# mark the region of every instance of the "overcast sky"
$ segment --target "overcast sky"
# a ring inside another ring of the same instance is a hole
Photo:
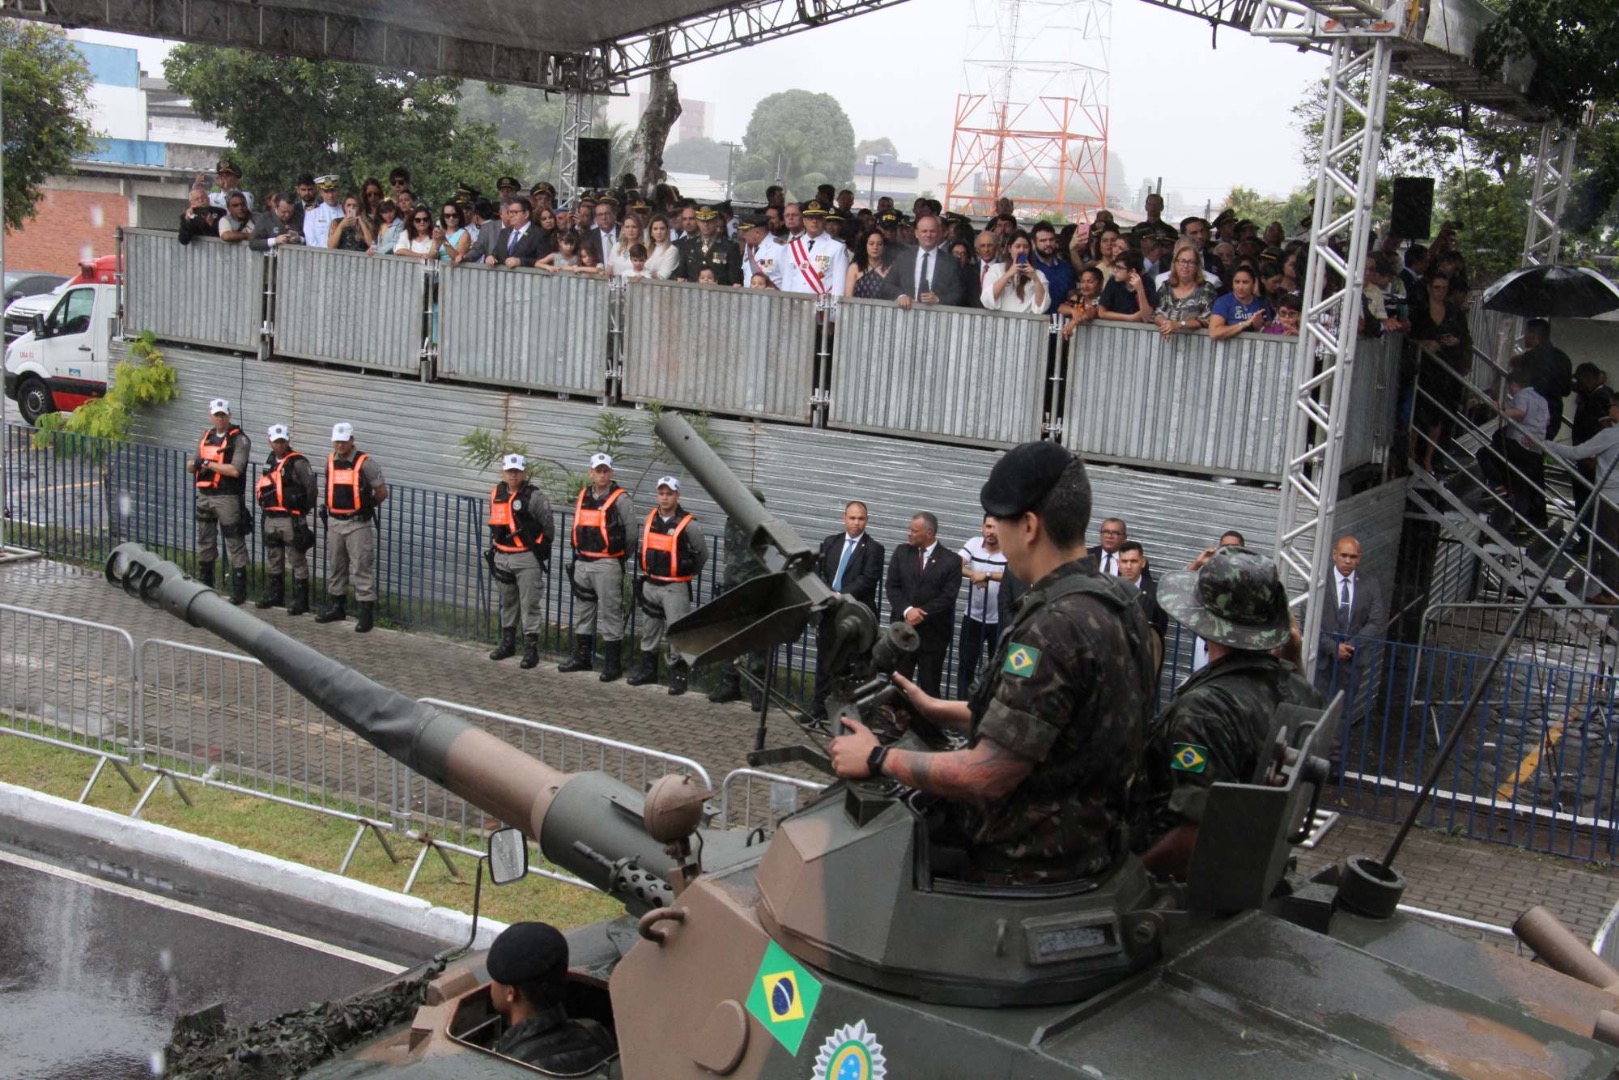
[[[1325,75],[1325,58],[1223,28],[1213,50],[1207,23],[1143,3],[1122,0],[1113,4],[1110,91],[1110,149],[1123,160],[1132,190],[1121,194],[1128,203],[1144,178],[1164,177],[1164,187],[1193,201],[1218,200],[1235,184],[1282,196],[1305,180],[1291,108],[1311,82]],[[835,95],[851,118],[857,139],[889,137],[905,159],[944,169],[948,163],[956,95],[963,85],[963,57],[972,0],[911,0],[897,6],[678,68],[675,76],[683,97],[707,101],[714,110],[713,133],[720,140],[739,139],[759,98],[793,87]],[[145,69],[161,75],[162,42],[87,32],[86,38],[140,47]]]

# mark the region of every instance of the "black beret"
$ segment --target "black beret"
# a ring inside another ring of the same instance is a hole
[[[528,984],[562,976],[567,969],[569,954],[568,944],[564,936],[552,926],[538,922],[523,922],[510,925],[497,936],[488,953],[486,967],[493,980],[509,985]]]
[[[1071,453],[1058,444],[1050,441],[1026,442],[1007,452],[997,461],[980,493],[981,504],[986,514],[997,517],[1012,517],[1032,510],[1055,485],[1073,458]]]

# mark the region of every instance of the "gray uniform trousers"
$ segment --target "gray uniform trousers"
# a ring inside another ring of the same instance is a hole
[[[598,636],[601,642],[619,642],[624,636],[623,584],[624,572],[622,561],[613,558],[589,559],[580,557],[574,564],[572,571],[574,583],[584,592],[594,592],[595,597],[577,596],[575,603],[574,629],[577,634]]]
[[[360,520],[358,516],[343,518],[332,516],[327,523],[327,558],[328,568],[327,595],[335,599],[343,597],[352,589],[355,600],[360,603],[375,602],[377,598],[375,567],[377,546],[374,522]]]
[[[665,643],[667,626],[693,610],[691,595],[691,582],[661,583],[648,578],[643,580],[642,589],[644,622],[641,631],[641,651],[651,653]],[[682,658],[671,642],[667,644],[667,658],[670,664],[678,663]],[[661,611],[661,617],[655,617],[650,613],[655,610]]]
[[[495,568],[516,578],[510,583],[497,579],[500,608],[500,623],[503,630],[515,630],[520,622],[523,635],[536,635],[541,632],[543,606],[545,595],[545,576],[543,568],[532,552],[506,552],[496,550],[494,557]]]
[[[242,496],[234,494],[199,493],[196,506],[198,560],[202,563],[213,563],[219,558],[218,537],[223,534],[225,550],[232,568],[245,568],[249,561],[242,511]]]
[[[265,538],[266,570],[272,578],[280,577],[289,565],[295,582],[309,579],[309,551],[294,548],[294,519],[291,515],[264,513],[263,533]]]

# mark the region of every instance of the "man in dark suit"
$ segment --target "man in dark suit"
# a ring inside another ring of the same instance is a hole
[[[611,264],[613,253],[619,238],[619,224],[617,219],[618,199],[607,192],[599,198],[592,209],[591,223],[580,223],[582,234],[582,243],[592,245],[597,253],[601,255],[601,264],[606,267]]]
[[[1168,625],[1168,616],[1157,600],[1157,585],[1147,573],[1147,560],[1140,542],[1125,539],[1118,547],[1116,557],[1119,577],[1130,582],[1137,590],[1137,601],[1156,636],[1156,658],[1158,667],[1161,671]]]
[[[921,640],[920,649],[895,668],[899,674],[912,677],[927,695],[940,696],[944,659],[952,637],[956,599],[961,583],[961,556],[937,544],[938,519],[932,513],[920,512],[909,522],[908,543],[898,546],[890,564],[886,583],[891,619],[901,619],[916,629]]]
[[[968,289],[958,262],[941,243],[943,235],[940,219],[932,215],[919,218],[913,227],[917,248],[907,250],[897,257],[891,275],[900,291],[899,306],[909,308],[913,303],[924,305],[962,306],[967,304]]]
[[[545,237],[531,223],[531,204],[525,196],[514,196],[503,200],[503,214],[507,225],[501,231],[495,247],[485,258],[485,264],[492,266],[501,265],[509,268],[534,266],[536,262],[547,254]]]
[[[1333,549],[1333,569],[1328,578],[1328,595],[1324,596],[1319,640],[1317,645],[1316,688],[1329,699],[1340,690],[1346,694],[1342,741],[1348,744],[1351,727],[1361,719],[1363,700],[1376,694],[1359,693],[1375,673],[1388,619],[1386,603],[1376,581],[1359,572],[1360,545],[1352,535],[1339,538]],[[1339,748],[1333,747],[1333,761],[1339,760]]]
[[[881,622],[877,591],[883,568],[884,547],[867,533],[868,509],[861,501],[851,501],[844,507],[844,530],[826,537],[821,543],[817,573],[834,591],[845,594],[869,607]],[[824,717],[826,700],[831,687],[826,664],[830,645],[824,621],[817,637],[817,659],[816,682],[811,712],[816,717]]]

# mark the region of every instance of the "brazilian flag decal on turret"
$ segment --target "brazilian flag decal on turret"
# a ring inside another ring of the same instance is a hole
[[[796,1055],[805,1035],[821,993],[821,983],[772,941],[766,949],[747,1002],[747,1009],[773,1037],[792,1054]]]

